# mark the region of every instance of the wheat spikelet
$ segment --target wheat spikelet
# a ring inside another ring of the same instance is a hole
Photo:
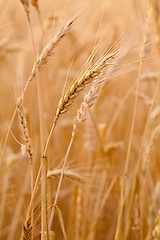
[[[29,81],[31,81],[35,75],[36,73],[36,69],[40,70],[47,62],[50,57],[54,54],[54,49],[58,44],[63,37],[67,34],[71,27],[75,19],[74,17],[73,19],[69,20],[66,25],[61,28],[59,32],[55,35],[55,37],[48,42],[48,43],[43,49],[39,57],[38,58],[37,62],[35,62],[35,63],[32,70],[31,74],[29,78]]]
[[[63,174],[64,178],[67,178],[72,180],[77,181],[81,183],[84,183],[84,179],[81,175],[70,170],[65,169]],[[53,170],[49,170],[47,173],[47,177],[50,178],[59,178],[61,176],[62,170],[63,169],[55,169]]]
[[[107,65],[107,63],[108,61],[113,59],[117,52],[113,52],[99,59],[99,61],[97,62],[89,69],[79,78],[75,81],[61,99],[60,98],[59,104],[57,109],[56,114],[54,121],[55,125],[60,115],[67,111],[69,106],[73,103],[78,94],[90,83],[97,79],[100,75]]]
[[[26,150],[29,154],[31,162],[32,162],[32,156],[33,158],[32,149],[31,140],[28,128],[27,127],[27,123],[25,115],[23,106],[23,102],[22,98],[19,98],[18,100],[17,107],[17,111],[19,120],[19,124],[21,132],[21,134],[25,144]]]
[[[26,222],[23,227],[22,240],[31,240],[31,236],[32,228],[30,220],[30,217]]]
[[[29,16],[30,12],[29,5],[29,0],[20,0],[23,6],[27,16],[27,17],[30,22],[30,17]]]

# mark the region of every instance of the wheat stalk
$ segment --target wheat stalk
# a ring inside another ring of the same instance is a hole
[[[85,116],[88,109],[93,106],[94,102],[94,101],[96,98],[98,94],[99,86],[97,83],[98,82],[95,82],[88,93],[84,96],[84,99],[79,109],[78,110],[74,120],[74,123],[72,135],[74,135],[78,128],[78,125],[82,123],[85,119]]]
[[[82,215],[82,200],[83,196],[82,194],[82,190],[81,188],[77,188],[76,191],[76,212],[75,227],[75,237],[74,235],[75,240],[80,240],[81,238],[81,231]]]

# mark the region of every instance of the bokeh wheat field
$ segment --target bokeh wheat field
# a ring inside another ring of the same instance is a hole
[[[35,240],[156,240],[160,239],[160,102],[160,0],[154,0],[48,0],[44,1],[40,0],[0,0],[0,162],[0,240]]]

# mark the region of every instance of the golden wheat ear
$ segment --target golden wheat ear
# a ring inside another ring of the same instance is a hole
[[[17,111],[19,122],[19,124],[21,132],[22,139],[24,140],[25,148],[29,155],[30,159],[31,163],[32,161],[33,155],[32,151],[32,147],[31,140],[29,132],[27,125],[27,121],[25,115],[23,104],[23,102],[22,98],[19,98],[17,102]]]
[[[29,17],[30,13],[29,4],[29,0],[20,0],[20,1],[22,4],[26,13],[28,19],[30,22],[30,15]]]
[[[71,28],[72,25],[76,18],[77,17],[74,17],[66,23],[66,25],[62,27],[59,31],[47,44],[43,49],[34,65],[30,76],[29,79],[30,82],[34,77],[36,75],[36,71],[38,68],[39,72],[43,66],[48,62],[49,58],[51,58],[53,56],[55,47],[56,47],[64,36],[68,33]]]
[[[38,13],[39,11],[39,5],[38,0],[31,0],[31,4],[34,6],[37,11]]]
[[[31,240],[32,230],[32,228],[30,218],[24,223],[23,227],[22,238],[22,240]]]
[[[63,177],[77,182],[84,183],[85,181],[82,175],[71,170],[69,170],[65,169],[63,175],[65,176]],[[62,169],[52,169],[54,170],[49,170],[47,173],[47,178],[51,179],[50,178],[56,179],[60,177],[62,173]]]
[[[94,82],[100,75],[103,71],[108,65],[109,61],[114,59],[114,58],[117,53],[118,52],[115,52],[108,54],[105,56],[100,58],[92,67],[85,71],[85,73],[79,78],[75,80],[75,81],[67,91],[61,98],[59,102],[58,107],[56,111],[56,115],[54,121],[55,123],[55,125],[61,114],[65,113],[68,109],[70,105],[71,106],[75,99],[85,87],[89,84]]]

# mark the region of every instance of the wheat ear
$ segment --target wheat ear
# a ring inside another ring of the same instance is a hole
[[[75,81],[62,97],[59,102],[55,117],[46,143],[44,150],[43,156],[45,157],[50,139],[53,131],[60,116],[62,114],[68,110],[69,106],[71,106],[77,96],[87,85],[92,83],[98,79],[101,75],[105,69],[108,65],[112,65],[114,64],[108,61],[115,59],[114,58],[118,52],[119,51],[116,51],[109,54],[105,55],[98,60],[91,68],[87,69],[83,75]]]
[[[61,28],[59,32],[55,35],[55,37],[48,42],[48,43],[43,49],[34,65],[32,69],[31,76],[30,74],[29,81],[31,81],[33,79],[36,74],[36,70],[38,69],[40,71],[42,67],[46,64],[48,60],[54,53],[54,48],[58,45],[61,40],[69,31],[75,19],[75,16],[74,18],[68,21],[66,25]]]
[[[64,178],[66,178],[82,183],[84,183],[84,179],[80,174],[76,173],[71,170],[67,170],[67,168],[64,172]],[[55,178],[55,179],[60,177],[62,172],[62,169],[52,169],[54,170],[49,170],[47,173],[47,177],[50,178]]]
[[[31,235],[32,229],[30,217],[25,223],[23,226],[23,230],[22,237],[23,240],[31,240]]]
[[[39,11],[39,7],[38,0],[31,0],[31,4],[34,6],[37,11],[38,13]]]
[[[160,210],[159,208],[158,213],[156,217],[155,224],[154,228],[152,232],[152,236],[155,237],[152,239],[157,240],[159,240],[160,238]]]
[[[107,64],[109,60],[113,60],[113,59],[117,52],[113,52],[99,59],[99,61],[97,62],[89,69],[79,78],[75,81],[61,99],[60,99],[56,113],[56,118],[55,116],[54,122],[56,123],[60,115],[67,111],[69,106],[73,103],[78,94],[90,83],[97,79],[108,64]]]
[[[23,102],[22,98],[19,98],[18,100],[17,107],[17,111],[18,115],[19,123],[20,128],[22,137],[24,141],[26,150],[28,153],[30,157],[31,163],[32,161],[33,155],[32,151],[32,147],[31,140],[29,132],[27,125],[27,123],[25,115],[23,106]]]
[[[20,1],[22,4],[26,13],[28,20],[29,22],[30,20],[30,15],[29,17],[30,13],[29,4],[29,0],[20,0]]]
[[[149,162],[151,162],[153,153],[156,148],[156,144],[160,138],[160,125],[158,125],[154,130],[152,133],[152,134],[147,147],[146,150],[145,157],[143,165],[143,170],[146,170],[147,165],[151,163]]]

